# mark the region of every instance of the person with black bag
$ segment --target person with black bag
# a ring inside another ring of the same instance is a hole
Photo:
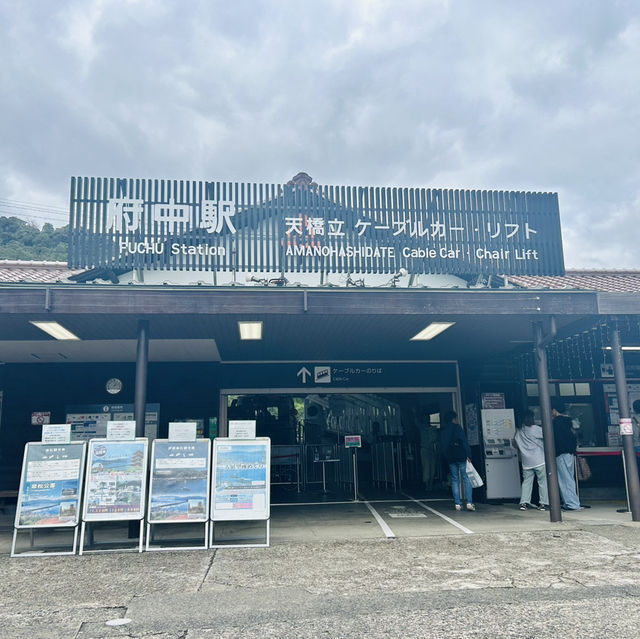
[[[575,478],[575,459],[577,444],[577,439],[572,426],[572,419],[566,414],[564,402],[555,399],[552,409],[553,426],[556,454],[556,461],[559,489],[563,510],[578,511],[584,509],[581,505],[578,497]]]
[[[451,410],[445,413],[443,420],[444,424],[440,431],[440,450],[448,466],[451,477],[451,486],[456,510],[462,510],[460,489],[461,477],[463,483],[467,510],[474,511],[475,507],[472,497],[472,486],[466,470],[466,462],[472,456],[465,432],[457,421],[457,413]]]

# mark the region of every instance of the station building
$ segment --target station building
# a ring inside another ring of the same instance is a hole
[[[475,464],[486,478],[485,499],[518,497],[517,459],[509,442],[491,436],[485,411],[512,409],[515,421],[530,407],[541,420],[538,349],[544,349],[550,394],[564,400],[577,428],[581,454],[590,460],[591,476],[579,485],[587,497],[625,497],[617,389],[627,387],[636,445],[640,445],[636,416],[640,419],[640,271],[564,271],[557,195],[547,193],[320,186],[304,173],[281,185],[103,178],[74,178],[71,185],[69,263],[0,261],[0,446],[2,491],[17,490],[24,443],[39,440],[41,424],[71,421],[75,438],[100,436],[107,417],[136,416],[138,434],[163,438],[171,421],[196,421],[203,436],[227,435],[229,419],[256,419],[257,435],[272,439],[272,496],[286,500],[315,493],[353,494],[353,457],[344,447],[344,435],[361,435],[357,476],[359,490],[368,495],[410,490],[416,496],[445,494],[445,478],[432,437],[447,410],[456,410],[471,442]],[[620,381],[612,362],[612,336],[620,341],[626,377]]]

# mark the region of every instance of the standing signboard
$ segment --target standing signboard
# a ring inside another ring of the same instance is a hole
[[[56,444],[37,443],[29,442],[25,448],[19,493],[16,511],[14,536],[11,555],[15,554],[16,533],[18,529],[30,528],[75,527],[72,553],[54,553],[56,554],[74,554],[79,518],[83,471],[85,458],[85,445],[79,442]]]
[[[195,439],[188,441],[177,441],[173,439],[153,441],[151,459],[151,473],[147,519],[147,535],[146,550],[183,549],[206,548],[208,540],[211,442],[207,439]],[[151,526],[155,524],[175,524],[178,523],[204,523],[204,543],[200,546],[191,546],[151,547]]]
[[[138,438],[132,441],[120,440],[93,439],[89,443],[88,460],[86,478],[86,495],[83,513],[83,521],[130,520],[138,520],[144,518],[144,510],[146,485],[147,452],[148,442],[146,438]]]
[[[89,443],[85,485],[85,496],[82,520],[82,529],[79,554],[83,554],[86,523],[111,521],[140,520],[140,530],[138,550],[142,553],[143,541],[143,522],[145,507],[148,441],[145,437],[132,440],[120,440],[92,439]]]
[[[266,520],[266,544],[254,544],[261,546],[269,546],[270,490],[270,474],[271,440],[266,438],[242,439],[216,438],[214,441],[212,494],[210,518],[215,522],[244,520],[244,521]]]

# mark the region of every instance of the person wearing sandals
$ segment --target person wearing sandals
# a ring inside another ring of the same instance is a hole
[[[515,442],[520,454],[523,477],[519,509],[525,511],[531,503],[531,499],[534,477],[537,478],[539,497],[539,510],[546,510],[549,505],[543,441],[543,432],[541,427],[535,424],[533,412],[528,409],[524,415],[522,423],[518,426],[515,436]]]
[[[464,431],[458,422],[456,412],[451,410],[446,412],[443,417],[443,426],[440,431],[439,439],[441,453],[447,463],[451,476],[451,486],[456,511],[462,510],[460,488],[460,476],[464,486],[466,502],[466,510],[475,511],[472,496],[472,485],[466,471],[466,462],[471,456],[471,451]]]

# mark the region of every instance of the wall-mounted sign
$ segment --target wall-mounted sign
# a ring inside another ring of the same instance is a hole
[[[116,421],[130,421],[134,419],[134,404],[96,404],[92,405],[75,405],[66,407],[66,422],[71,424],[72,440],[87,441],[94,438],[105,438],[107,434],[107,422],[111,420]],[[157,436],[160,403],[148,403],[145,409],[145,437],[152,440]]]
[[[505,394],[498,392],[492,392],[488,393],[482,393],[481,398],[481,405],[482,409],[503,409],[506,407],[505,400]]]
[[[250,368],[243,364],[222,364],[225,389],[274,387],[287,388],[295,387],[308,389],[315,386],[319,388],[394,388],[422,387],[456,388],[458,383],[457,366],[456,362],[430,362],[402,363],[355,361],[357,362],[325,362],[320,365],[302,362],[298,363],[253,363]]]
[[[362,444],[361,441],[361,435],[345,435],[344,442],[345,448],[360,448]]]
[[[401,188],[319,186],[313,183],[264,184],[118,178],[71,178],[69,267],[236,270],[288,273],[395,273],[404,267],[409,273],[506,274],[563,275],[564,268],[557,194],[547,193]]]
[[[49,424],[51,419],[51,414],[50,410],[45,412],[33,412],[31,415],[31,425],[36,425],[36,426],[40,425]]]
[[[81,443],[51,444],[36,443],[28,443],[25,448],[20,487],[15,520],[15,528],[73,526],[78,525],[81,494],[82,477],[85,453],[85,445]]]

